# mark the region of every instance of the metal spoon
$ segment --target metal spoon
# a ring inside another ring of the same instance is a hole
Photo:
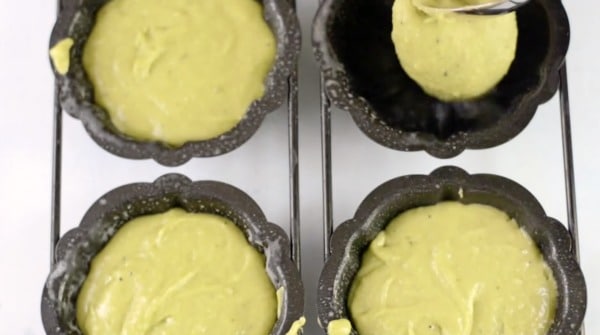
[[[428,14],[455,13],[475,15],[495,15],[504,14],[515,11],[515,10],[529,2],[531,0],[491,0],[490,2],[476,5],[468,5],[457,7],[437,7],[424,0],[413,0],[414,6],[420,10]]]

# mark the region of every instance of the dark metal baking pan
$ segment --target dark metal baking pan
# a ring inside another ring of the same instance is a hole
[[[349,112],[357,125],[368,137],[380,144],[396,150],[411,151],[424,150],[435,157],[446,158],[456,156],[466,149],[481,149],[497,146],[510,140],[523,130],[533,117],[539,105],[550,99],[556,92],[558,85],[558,70],[564,62],[569,43],[570,35],[568,18],[560,0],[534,0],[517,10],[517,17],[519,34],[515,59],[503,80],[492,90],[479,98],[468,101],[450,103],[441,101],[425,93],[403,70],[396,56],[391,38],[393,0],[323,0],[315,18],[313,28],[313,43],[315,55],[320,64],[324,79],[323,88],[333,105]]]
[[[91,260],[104,246],[122,225],[136,217],[164,212],[174,207],[179,207],[191,212],[202,212],[220,215],[232,220],[245,234],[250,244],[266,256],[266,268],[268,275],[276,289],[284,288],[280,316],[273,328],[272,335],[284,335],[290,328],[293,322],[303,316],[304,294],[300,274],[290,258],[289,248],[290,244],[285,232],[278,226],[268,222],[260,208],[247,194],[236,188],[223,183],[211,181],[201,181],[193,182],[180,174],[170,174],[161,177],[152,183],[138,183],[126,185],[110,191],[95,202],[85,215],[78,227],[66,233],[60,240],[56,248],[56,259],[43,290],[41,305],[42,320],[47,335],[82,334],[76,323],[76,298],[89,270]]]
[[[111,122],[107,112],[95,103],[93,87],[86,75],[82,62],[83,49],[95,21],[95,14],[108,0],[96,1],[65,1],[64,8],[60,12],[50,38],[50,48],[62,40],[69,37],[75,41],[70,53],[70,67],[66,76],[55,72],[61,107],[72,116],[81,120],[86,130],[97,144],[106,150],[121,157],[136,159],[146,159],[151,158],[163,165],[170,166],[180,165],[195,157],[208,157],[223,154],[233,150],[245,143],[259,128],[265,116],[279,107],[286,98],[288,77],[296,66],[300,48],[300,29],[297,16],[287,0],[262,0],[264,17],[277,39],[277,48],[275,62],[266,79],[266,89],[263,97],[251,104],[245,116],[236,127],[224,134],[209,140],[189,142],[180,147],[173,147],[158,142],[140,141],[120,133]]]
[[[559,294],[556,315],[548,335],[575,335],[581,327],[587,304],[586,286],[582,272],[572,253],[572,240],[570,235],[561,223],[547,216],[539,203],[531,193],[515,182],[499,176],[486,174],[470,175],[457,167],[442,167],[427,175],[413,175],[400,177],[389,181],[378,187],[363,200],[353,218],[341,224],[335,231],[331,239],[332,253],[321,274],[318,290],[318,315],[320,324],[325,330],[330,321],[345,318],[351,320],[346,303],[346,298],[353,280],[360,266],[361,255],[378,233],[385,228],[389,221],[405,210],[422,206],[432,205],[442,201],[458,201],[462,203],[478,203],[493,206],[505,212],[517,221],[532,238],[540,249],[556,280]]]

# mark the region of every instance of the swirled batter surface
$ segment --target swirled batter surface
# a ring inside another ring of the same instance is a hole
[[[97,12],[97,20],[84,49],[83,63],[94,90],[95,101],[107,110],[113,124],[123,133],[141,140],[158,141],[176,146],[191,141],[211,139],[229,131],[241,121],[252,102],[262,97],[265,90],[265,80],[275,58],[276,40],[263,17],[260,2],[253,0],[111,0]]]
[[[445,202],[432,206],[413,209],[400,214],[372,242],[363,256],[362,263],[351,287],[348,302],[353,324],[361,335],[545,335],[553,322],[557,301],[557,287],[551,271],[531,238],[505,213],[493,207],[477,204],[465,205],[455,202]]]
[[[270,334],[276,320],[277,302],[275,290],[266,273],[264,256],[251,246],[242,232],[229,219],[209,214],[190,214],[178,208],[165,213],[137,218],[125,224],[113,237],[102,251],[93,259],[90,272],[77,299],[77,322],[85,335],[180,335],[184,334],[263,335]]]

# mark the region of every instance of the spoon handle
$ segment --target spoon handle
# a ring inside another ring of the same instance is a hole
[[[504,14],[515,11],[515,10],[529,2],[531,0],[501,0],[491,1],[487,3],[473,5],[469,5],[457,7],[437,7],[423,0],[412,0],[415,7],[428,14],[457,13],[475,15],[497,15]]]

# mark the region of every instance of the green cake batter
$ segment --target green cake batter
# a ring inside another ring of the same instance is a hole
[[[72,38],[67,38],[60,41],[53,46],[50,51],[50,56],[54,66],[57,72],[62,75],[66,75],[70,67],[70,52],[74,42]]]
[[[360,268],[352,284],[347,302],[354,325],[361,335],[546,335],[553,321],[557,303],[557,287],[551,271],[531,238],[511,219],[503,212],[492,207],[478,204],[466,205],[455,202],[446,202],[435,205],[406,211],[391,221],[385,230],[378,234],[364,254]]]
[[[90,272],[77,299],[77,322],[85,335],[198,335],[202,334],[237,335],[270,335],[277,317],[277,303],[276,292],[266,272],[264,256],[251,246],[244,235],[235,224],[225,218],[209,214],[190,214],[181,209],[173,209],[162,214],[140,217],[125,224],[112,238],[103,250],[93,259]]]
[[[253,0],[111,0],[97,12],[97,20],[83,51],[83,65],[94,88],[95,102],[105,108],[116,128],[125,134],[140,140],[158,141],[178,147],[188,141],[208,140],[223,134],[235,127],[244,117],[250,105],[264,95],[266,78],[275,60],[276,41],[263,16],[260,2]]]
[[[444,8],[468,4],[478,4],[489,1],[481,0],[395,0],[392,18],[393,25],[392,38],[398,58],[405,72],[422,87],[425,92],[443,101],[460,101],[476,98],[490,91],[507,73],[515,57],[518,32],[515,13],[493,16],[483,16],[448,13],[426,13],[415,6],[416,1],[425,5]]]

